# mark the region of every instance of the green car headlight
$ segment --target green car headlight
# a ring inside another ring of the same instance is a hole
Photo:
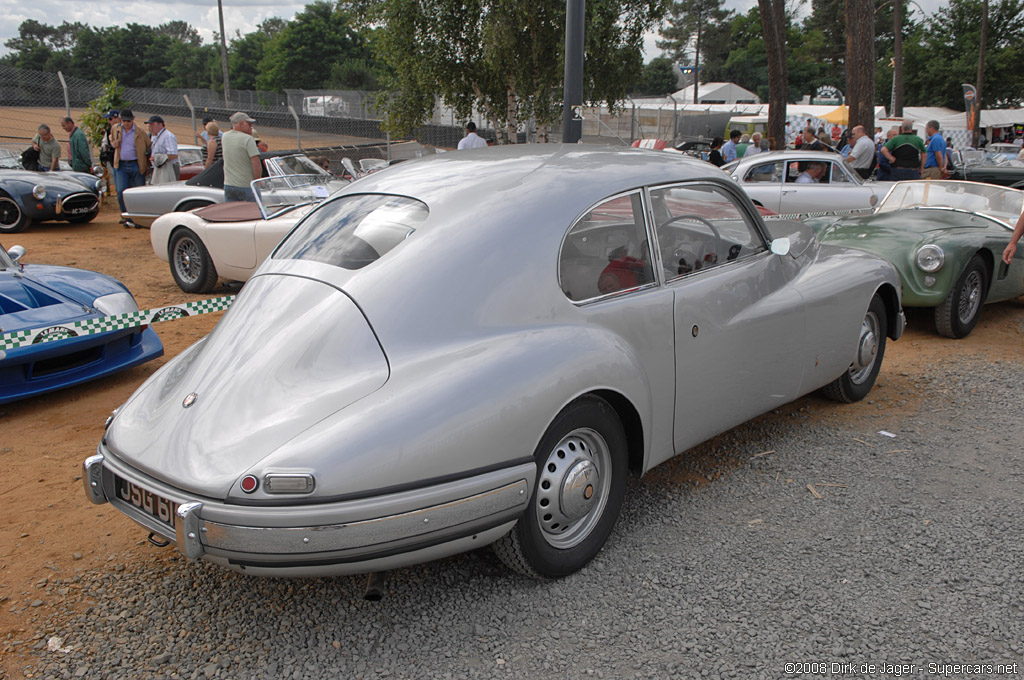
[[[944,251],[937,245],[930,244],[921,247],[917,252],[916,257],[916,261],[919,268],[924,271],[930,273],[938,270],[944,265]]]
[[[33,187],[32,194],[37,200],[42,200],[46,197],[47,193],[45,186],[41,185],[37,185]]]

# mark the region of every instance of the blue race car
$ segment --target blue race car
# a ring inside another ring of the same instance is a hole
[[[163,346],[155,331],[148,327],[138,327],[84,335],[63,327],[78,321],[137,311],[137,303],[122,282],[102,274],[74,268],[38,264],[22,265],[17,262],[26,251],[18,245],[6,252],[0,245],[0,334],[46,327],[54,327],[49,335],[40,337],[31,345],[0,351],[0,404],[81,383],[141,364],[163,355]]]
[[[0,155],[0,233],[14,233],[23,231],[32,221],[63,220],[75,223],[82,223],[92,221],[99,213],[101,196],[106,190],[106,183],[99,177],[87,173],[68,171],[44,172],[29,171],[12,167],[11,160]]]

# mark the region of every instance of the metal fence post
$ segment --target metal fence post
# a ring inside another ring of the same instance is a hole
[[[70,105],[68,88],[62,72],[58,71],[57,74],[63,90],[65,104],[66,116],[70,119]]]
[[[297,144],[297,148],[300,152],[302,150],[301,143],[301,131],[299,118],[293,106],[289,103],[288,109],[295,121],[296,131]]]
[[[198,135],[196,131],[196,121],[195,110],[193,105],[188,95],[183,93],[183,98],[190,112],[192,124],[194,139],[195,144],[199,145],[198,139],[199,139]]]

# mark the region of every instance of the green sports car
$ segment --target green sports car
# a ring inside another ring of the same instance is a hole
[[[1001,255],[1024,208],[1024,191],[974,182],[921,180],[898,182],[871,215],[817,218],[806,221],[816,231],[821,242],[852,247],[882,256],[894,264],[901,275],[904,307],[933,307],[937,333],[950,338],[964,338],[974,328],[984,303],[1004,301],[1024,295],[1024,249],[1020,249],[1010,266],[1001,261]]]

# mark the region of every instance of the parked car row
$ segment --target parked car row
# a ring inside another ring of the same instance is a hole
[[[982,304],[1024,294],[1024,252],[1007,267],[998,260],[1024,204],[1020,190],[959,181],[911,181],[881,187],[860,181],[832,154],[767,153],[722,172],[709,164],[660,152],[571,145],[499,147],[432,156],[375,172],[349,183],[316,173],[287,173],[253,182],[256,204],[225,203],[155,218],[150,235],[156,256],[167,260],[177,284],[189,292],[208,292],[219,278],[248,282],[214,331],[160,368],[113,414],[95,454],[85,461],[83,479],[88,500],[111,505],[187,556],[253,575],[300,576],[376,572],[490,545],[510,568],[541,579],[563,577],[585,566],[606,544],[622,505],[628,473],[639,474],[742,422],[815,390],[842,403],[863,399],[875,384],[888,342],[904,333],[903,305],[935,307],[936,328],[944,335],[963,338],[974,327]],[[823,212],[873,210],[869,215],[834,215],[801,221],[763,215],[770,207],[755,204],[750,185],[780,199],[790,190],[806,193]],[[829,162],[826,184],[789,181],[818,162]]]

